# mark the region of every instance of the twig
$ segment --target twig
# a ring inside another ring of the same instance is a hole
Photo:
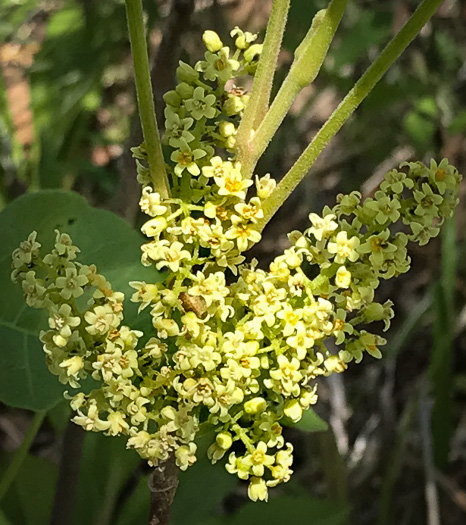
[[[328,377],[328,383],[330,394],[330,400],[331,410],[330,423],[332,427],[337,448],[339,453],[343,456],[348,453],[349,445],[348,435],[345,427],[349,414],[349,410],[346,397],[345,384],[342,376],[338,374],[334,374]]]
[[[451,499],[459,507],[466,513],[466,492],[460,487],[451,479],[438,470],[435,470],[435,479],[438,483],[439,487],[443,489]]]
[[[149,486],[151,493],[151,503],[150,510],[149,525],[169,525],[170,515],[171,508],[178,484],[178,469],[176,465],[174,455],[167,460],[160,463],[153,471],[149,479]]]
[[[289,72],[274,100],[269,110],[261,122],[252,140],[252,168],[268,146],[297,96],[306,86],[314,82],[320,70],[334,36],[345,11],[348,0],[332,0],[326,10],[319,11],[314,18],[308,32],[294,53],[294,59]]]
[[[395,485],[403,466],[404,458],[407,446],[407,435],[417,409],[419,402],[418,395],[414,395],[405,407],[399,421],[396,442],[387,455],[388,460],[387,462],[386,471],[383,477],[382,486],[380,492],[380,498],[378,518],[376,522],[377,525],[384,525],[391,522],[392,502],[392,497]]]
[[[64,436],[58,476],[50,525],[65,525],[72,522],[77,488],[79,477],[79,470],[85,431],[80,427],[71,421],[69,421],[66,428]]]
[[[419,411],[420,429],[423,448],[423,460],[426,479],[425,484],[425,493],[427,509],[427,525],[441,525],[438,495],[436,484],[434,463],[432,450],[431,419],[432,408],[433,402],[424,395],[420,402]]]

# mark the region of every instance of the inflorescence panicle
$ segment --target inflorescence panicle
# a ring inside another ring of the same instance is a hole
[[[267,499],[267,489],[290,479],[293,447],[283,439],[281,422],[285,416],[295,422],[318,400],[316,378],[344,371],[350,361],[360,362],[365,353],[379,359],[385,340],[376,331],[369,331],[373,322],[381,322],[386,331],[393,316],[392,302],[377,303],[374,294],[381,280],[393,278],[409,270],[408,241],[424,244],[437,235],[442,221],[453,214],[461,176],[445,159],[439,164],[407,163],[388,173],[374,197],[363,201],[359,192],[338,196],[335,207],[325,207],[321,215],[311,213],[307,231],[290,233],[291,247],[274,259],[268,270],[258,269],[256,260],[246,265],[243,253],[261,239],[255,223],[262,217],[262,203],[273,191],[276,183],[267,175],[254,181],[244,178],[234,155],[235,133],[248,95],[231,83],[234,77],[253,73],[261,48],[253,35],[234,29],[235,49],[232,53],[214,32],[205,32],[206,57],[193,68],[182,62],[177,71],[179,85],[165,96],[166,131],[164,139],[170,151],[167,169],[172,181],[172,196],[164,200],[148,182],[144,146],[135,149],[142,192],[140,207],[149,218],[142,228],[149,241],[142,246],[142,264],[163,270],[161,283],[132,282],[134,302],[150,313],[154,332],[147,335],[123,325],[123,293],[115,292],[95,267],[78,263],[78,251],[67,234],[58,232],[54,249],[42,258],[35,232],[13,253],[13,280],[21,284],[28,305],[49,311],[49,329],[40,334],[50,370],[78,393],[66,393],[76,414],[73,420],[87,430],[128,436],[127,444],[154,465],[174,454],[179,467],[186,470],[196,459],[196,436],[211,431],[213,438],[207,454],[213,463],[226,457],[226,470],[249,482],[249,496],[254,500]],[[79,390],[82,380],[90,375],[99,386],[87,394]]]

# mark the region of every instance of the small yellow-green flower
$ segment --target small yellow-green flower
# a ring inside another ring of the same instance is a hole
[[[214,118],[217,112],[215,108],[216,100],[217,100],[214,94],[205,94],[204,88],[200,87],[195,87],[192,98],[185,100],[185,107],[196,120],[199,120],[203,118],[207,118],[209,119]]]
[[[344,264],[347,259],[352,262],[355,262],[359,256],[357,249],[360,244],[360,239],[356,236],[349,238],[346,231],[340,231],[337,235],[334,242],[329,242],[327,246],[328,253],[335,254],[335,263]]]
[[[175,174],[179,177],[181,177],[185,169],[192,175],[198,176],[201,172],[201,171],[196,161],[202,158],[206,155],[206,151],[199,148],[192,150],[185,139],[179,139],[179,149],[175,151],[171,154],[171,160],[176,163],[174,170]]]

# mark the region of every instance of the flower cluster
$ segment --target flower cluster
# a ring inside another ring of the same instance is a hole
[[[460,176],[446,161],[426,167],[420,163],[405,164],[402,169],[389,172],[373,198],[362,201],[359,192],[339,196],[336,206],[311,215],[308,230],[289,234],[292,246],[274,260],[267,271],[258,268],[256,260],[247,265],[242,254],[261,238],[256,223],[262,216],[262,202],[274,191],[274,181],[267,176],[254,181],[244,177],[234,155],[222,157],[214,148],[232,151],[237,118],[248,96],[224,88],[233,76],[253,72],[255,56],[261,51],[253,34],[234,31],[236,51],[232,55],[213,31],[203,37],[208,51],[195,68],[180,64],[177,88],[166,95],[166,143],[172,149],[167,167],[172,181],[172,196],[164,200],[148,182],[143,146],[134,152],[139,159],[138,176],[143,186],[140,206],[150,219],[141,228],[150,241],[142,246],[142,264],[164,271],[159,283],[132,282],[134,302],[150,313],[154,332],[145,335],[122,325],[122,298],[94,268],[76,262],[77,251],[66,234],[57,233],[56,248],[42,259],[35,233],[14,252],[13,279],[21,283],[28,305],[49,310],[49,330],[41,334],[50,370],[75,389],[88,374],[99,384],[88,395],[81,391],[71,397],[71,406],[77,413],[74,421],[88,430],[129,436],[127,444],[154,465],[173,454],[180,469],[187,469],[196,459],[196,436],[210,431],[213,438],[207,454],[213,463],[226,458],[226,470],[249,482],[249,495],[253,500],[266,499],[268,488],[291,479],[292,447],[282,436],[282,420],[299,421],[304,411],[317,401],[316,378],[344,371],[351,360],[360,361],[365,353],[378,358],[385,340],[368,326],[374,322],[383,322],[386,331],[393,316],[392,302],[376,303],[374,293],[380,282],[408,271],[407,241],[423,244],[438,233],[440,224],[454,212]]]
[[[228,268],[236,274],[236,266],[245,260],[241,253],[262,238],[255,224],[263,217],[262,202],[275,187],[275,181],[268,176],[253,181],[242,176],[240,163],[220,155],[215,151],[221,148],[228,154],[234,147],[237,127],[248,98],[243,89],[233,84],[236,78],[254,73],[262,45],[253,43],[257,37],[237,28],[231,32],[235,40],[235,51],[224,45],[216,33],[207,30],[203,35],[206,47],[205,60],[198,62],[194,68],[181,61],[177,71],[178,86],[163,97],[166,103],[164,140],[170,151],[167,169],[170,178],[171,198],[162,203],[159,196],[150,185],[149,172],[144,166],[145,154],[144,145],[132,150],[138,160],[138,179],[144,187],[140,207],[151,218],[143,227],[143,232],[153,240],[143,247],[143,265],[155,264],[158,270],[165,268],[176,273],[189,260],[189,268],[208,263],[221,271]],[[255,185],[256,195],[247,199],[248,188]]]
[[[56,231],[55,245],[51,252],[41,258],[39,243],[34,232],[13,252],[13,281],[21,283],[26,302],[30,307],[47,309],[49,330],[41,332],[40,336],[50,371],[59,377],[59,381],[74,388],[81,388],[81,381],[90,375],[97,381],[112,385],[115,392],[118,388],[117,382],[122,377],[132,378],[138,369],[140,357],[135,349],[142,332],[131,330],[126,326],[122,326],[124,293],[113,291],[110,283],[98,271],[94,265],[87,266],[76,261],[79,251],[67,234]],[[123,427],[116,425],[118,418],[115,414],[106,422],[98,420],[97,399],[89,403],[95,407],[87,422],[80,411],[77,401],[72,402],[79,415],[76,419],[84,426],[90,428],[96,425],[99,430],[107,430],[112,427],[111,433],[119,434]],[[99,404],[103,397],[99,394]]]

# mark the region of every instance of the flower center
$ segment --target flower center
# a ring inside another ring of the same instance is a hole
[[[231,193],[236,193],[234,192],[240,191],[242,186],[241,181],[229,178],[227,178],[225,184],[225,188]]]
[[[193,158],[191,153],[189,152],[180,152],[177,158],[177,160],[178,164],[185,165],[185,166],[190,164],[193,162]]]
[[[252,455],[252,461],[254,464],[259,465],[263,463],[265,459],[265,457],[264,453],[256,450]]]

